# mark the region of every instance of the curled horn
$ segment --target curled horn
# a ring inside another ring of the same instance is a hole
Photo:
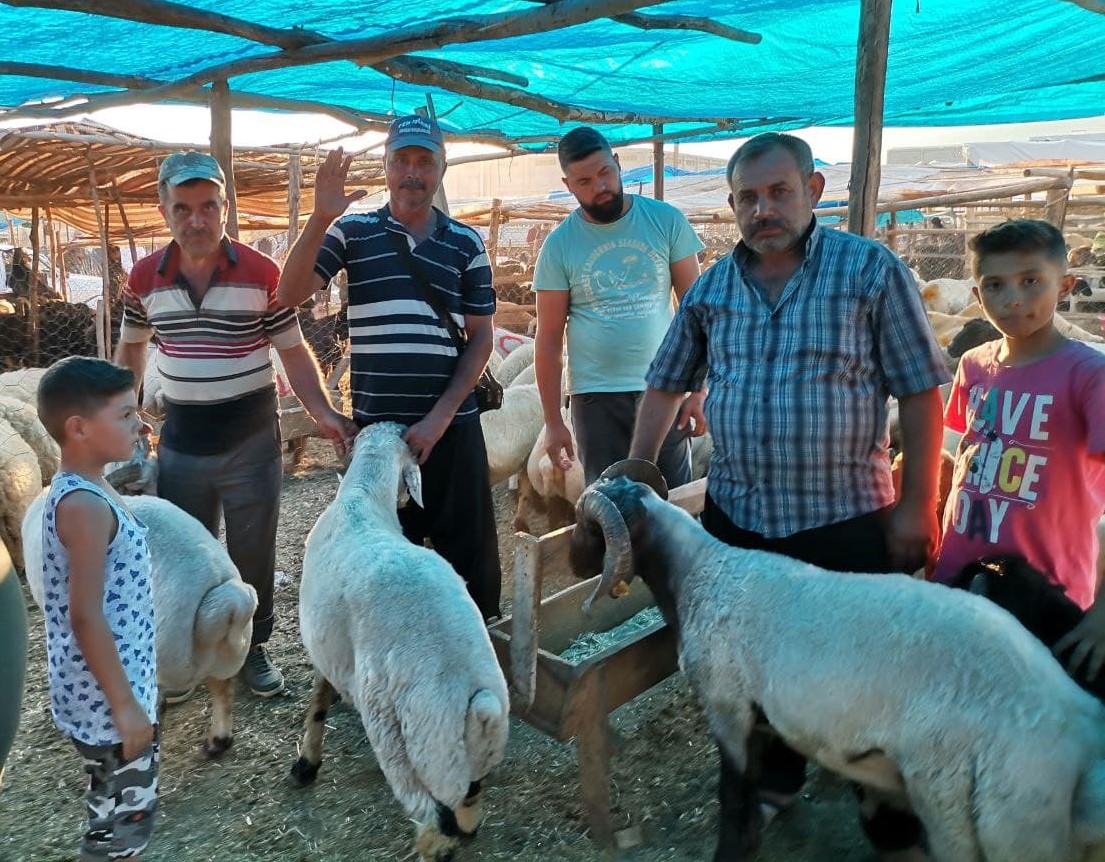
[[[647,485],[652,488],[661,499],[667,500],[669,495],[667,483],[658,467],[650,461],[635,458],[622,460],[615,463],[602,472],[598,481],[607,480],[622,477]]]
[[[594,600],[603,594],[608,594],[617,583],[627,580],[632,567],[632,554],[629,531],[624,519],[614,502],[597,488],[593,487],[583,493],[578,505],[579,519],[591,518],[601,527],[606,546],[604,555],[602,575],[596,588],[583,604],[583,611],[587,615]]]

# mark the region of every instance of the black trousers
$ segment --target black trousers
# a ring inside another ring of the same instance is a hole
[[[243,440],[228,452],[211,455],[191,455],[178,452],[161,444],[158,449],[159,468],[158,495],[178,506],[201,522],[213,536],[218,537],[220,518],[225,524],[227,550],[244,581],[254,587],[258,596],[258,606],[253,619],[252,644],[260,644],[269,641],[274,623],[273,598],[277,532],[283,471],[279,427],[274,416],[272,422]]]
[[[475,421],[449,427],[434,447],[427,462],[421,466],[423,509],[412,502],[398,512],[404,534],[414,543],[422,544],[427,537],[437,552],[449,562],[466,583],[470,593],[485,619],[500,615],[501,574],[495,518],[491,493],[485,444],[480,423]]]
[[[879,510],[848,520],[804,531],[780,538],[771,538],[737,527],[707,494],[701,518],[702,525],[712,535],[731,546],[779,553],[833,571],[867,573],[888,573],[896,571],[891,567],[884,526],[888,510]],[[758,788],[780,796],[792,796],[799,793],[805,781],[806,758],[788,746],[775,734],[759,734],[754,746],[760,754]],[[919,823],[911,815],[882,808],[864,819],[865,830],[879,849],[899,849],[914,845],[920,833]]]

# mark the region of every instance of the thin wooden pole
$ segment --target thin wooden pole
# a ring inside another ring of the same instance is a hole
[[[665,190],[664,183],[665,179],[664,172],[665,167],[663,137],[663,124],[653,124],[653,131],[657,138],[653,143],[653,162],[654,196],[655,200],[664,200]]]
[[[495,198],[492,203],[492,208],[489,220],[489,230],[487,251],[490,263],[493,269],[497,261],[501,220],[501,213],[502,203],[501,199]]]
[[[32,259],[29,276],[28,295],[30,306],[30,312],[28,322],[31,345],[30,353],[32,364],[36,366],[40,364],[39,300],[37,287],[40,256],[40,239],[39,234],[40,210],[36,205],[32,210],[30,241],[32,249]]]
[[[122,199],[115,180],[112,178],[112,192],[130,248],[132,264],[137,262],[138,258],[135,237],[129,222]]]
[[[876,223],[876,210],[881,174],[881,156],[885,87],[891,18],[891,0],[861,0],[861,15],[856,63],[853,155],[849,191],[848,231],[870,237],[874,235]]]
[[[210,108],[211,118],[211,133],[210,140],[212,156],[220,163],[226,178],[226,192],[229,208],[226,231],[230,237],[237,239],[239,234],[238,225],[238,214],[234,176],[232,136],[232,116],[229,86],[225,78],[212,83]]]
[[[1044,219],[1061,231],[1062,231],[1067,213],[1072,188],[1074,180],[1074,171],[1072,167],[1067,176],[1059,179],[1060,184],[1048,191],[1044,211]]]
[[[288,250],[293,246],[298,236],[298,223],[299,219],[302,175],[301,155],[297,152],[289,157],[288,174],[289,179],[288,190],[289,221],[288,228]]]
[[[102,311],[97,346],[101,353],[101,358],[110,359],[112,346],[110,337],[111,317],[110,276],[110,266],[106,217],[107,211],[106,205],[102,211],[94,164],[89,161],[89,172],[91,197],[99,231],[101,251],[103,263],[103,288]]]

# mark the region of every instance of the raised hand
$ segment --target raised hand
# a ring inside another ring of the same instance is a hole
[[[346,156],[342,147],[329,152],[316,173],[314,194],[315,198],[314,213],[331,221],[341,216],[351,204],[367,195],[368,190],[358,189],[347,195],[345,191],[345,185],[353,155]]]

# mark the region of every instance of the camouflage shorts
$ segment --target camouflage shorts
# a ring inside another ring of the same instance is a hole
[[[82,858],[97,860],[115,860],[135,857],[146,848],[152,835],[154,814],[157,807],[159,744],[155,727],[155,736],[152,745],[131,761],[122,760],[122,744],[92,746],[73,740],[84,762],[84,768],[90,777],[85,798],[89,814],[89,822],[81,844]]]

